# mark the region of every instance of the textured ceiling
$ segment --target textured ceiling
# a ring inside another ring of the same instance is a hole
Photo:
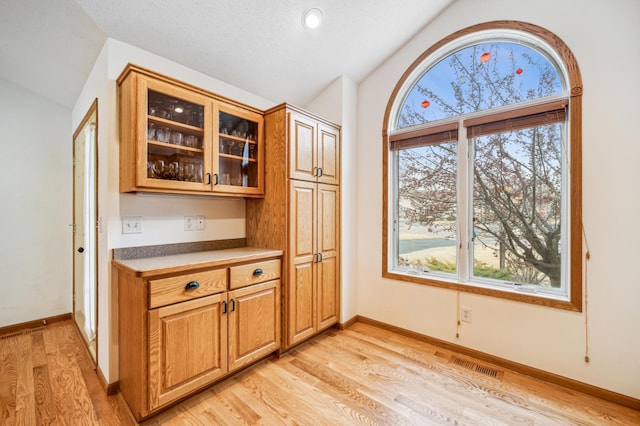
[[[149,51],[275,102],[287,101],[304,106],[337,77],[345,75],[358,82],[407,41],[453,0],[184,0],[0,0],[0,53],[3,65],[0,70],[0,78],[28,87],[67,106],[72,106],[106,37],[110,37]],[[324,13],[324,24],[316,30],[305,29],[302,24],[302,13],[312,7],[320,7]]]

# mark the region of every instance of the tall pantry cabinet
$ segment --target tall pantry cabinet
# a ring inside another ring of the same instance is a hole
[[[265,195],[263,199],[247,199],[247,245],[257,247],[266,247],[283,250],[283,351],[338,323],[340,307],[340,264],[339,260],[340,236],[340,127],[292,105],[282,104],[265,112]]]

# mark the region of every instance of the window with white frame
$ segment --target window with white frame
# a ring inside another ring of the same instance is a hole
[[[579,121],[579,106],[574,85],[579,73],[567,48],[558,53],[558,39],[548,32],[526,31],[528,26],[504,24],[493,30],[490,24],[476,31],[465,31],[425,52],[399,82],[388,107],[385,125],[385,225],[385,263],[382,273],[388,277],[575,310],[581,310],[580,291],[581,272],[573,270],[580,265],[581,241],[579,237],[580,199],[573,191],[580,193],[580,170],[579,127],[570,126],[570,120]]]

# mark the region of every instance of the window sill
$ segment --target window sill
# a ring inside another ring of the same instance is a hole
[[[436,279],[427,277],[388,271],[384,270],[381,277],[395,280],[409,282],[416,284],[448,289],[458,291],[525,303],[548,307],[552,308],[578,312],[582,311],[581,301],[569,301],[556,299],[538,294],[534,295],[513,290],[502,290],[472,285],[461,284],[456,282]]]

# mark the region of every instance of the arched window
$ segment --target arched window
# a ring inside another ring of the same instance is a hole
[[[446,38],[429,49],[411,65],[398,83],[389,101],[383,126],[384,152],[384,276],[391,278],[573,310],[581,310],[581,100],[582,89],[579,70],[572,54],[558,37],[538,26],[514,21],[497,21],[464,29]]]

